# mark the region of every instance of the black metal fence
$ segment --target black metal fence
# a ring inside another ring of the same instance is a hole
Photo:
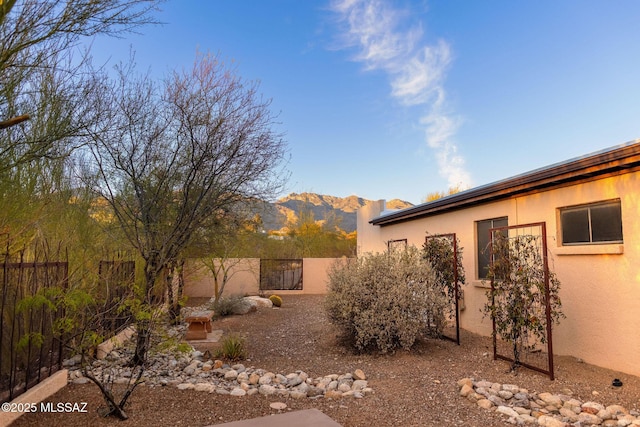
[[[303,290],[303,259],[260,259],[260,291],[271,290]]]
[[[116,259],[108,261],[100,261],[99,266],[99,285],[98,300],[101,304],[101,309],[100,322],[103,329],[110,335],[120,330],[132,322],[132,313],[121,304],[133,290],[135,278],[135,261]]]
[[[7,255],[0,266],[0,397],[2,403],[9,401],[62,368],[64,352],[62,342],[53,331],[56,320],[64,316],[63,310],[47,303],[46,292],[65,291],[68,286],[68,262],[35,261],[27,262],[21,257],[19,261],[12,263]]]

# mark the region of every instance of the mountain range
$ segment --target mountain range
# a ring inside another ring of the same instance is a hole
[[[354,195],[342,198],[334,196],[303,192],[305,193],[292,193],[273,202],[264,204],[260,212],[265,232],[281,230],[289,223],[295,222],[303,211],[312,213],[316,222],[334,221],[339,228],[348,233],[355,231],[357,222],[356,210],[371,201]],[[401,209],[413,206],[410,202],[394,199],[387,202],[387,209]]]

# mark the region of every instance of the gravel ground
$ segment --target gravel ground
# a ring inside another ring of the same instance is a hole
[[[283,308],[277,309],[262,309],[244,316],[234,316],[215,321],[214,328],[229,333],[239,333],[247,338],[250,358],[243,364],[284,374],[302,370],[312,377],[363,370],[375,394],[360,399],[348,398],[339,399],[299,400],[257,395],[236,397],[173,388],[140,386],[130,398],[127,410],[130,419],[122,423],[114,418],[101,418],[96,410],[104,404],[96,386],[71,384],[50,398],[51,402],[86,402],[88,413],[47,413],[25,414],[11,426],[103,426],[112,425],[135,426],[203,426],[263,416],[280,412],[269,407],[270,403],[279,401],[287,404],[285,411],[314,408],[319,409],[345,427],[355,426],[505,426],[506,419],[491,411],[485,410],[458,396],[457,380],[466,377],[513,384],[538,392],[566,393],[569,388],[575,397],[583,401],[592,400],[606,405],[620,404],[629,409],[640,409],[640,378],[592,366],[570,357],[556,357],[556,381],[550,381],[547,376],[522,368],[517,375],[508,372],[509,364],[503,361],[492,361],[492,340],[462,331],[460,346],[448,341],[430,339],[419,342],[411,352],[400,351],[390,355],[357,355],[340,345],[334,328],[327,322],[322,306],[324,296],[284,296]],[[612,378],[620,378],[625,385],[619,389],[611,387]]]

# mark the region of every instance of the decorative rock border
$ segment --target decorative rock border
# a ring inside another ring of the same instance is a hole
[[[164,386],[175,387],[182,390],[191,389],[198,391],[236,396],[259,394],[267,396],[272,395],[295,398],[328,398],[337,399],[345,397],[361,398],[373,392],[362,370],[357,369],[352,373],[326,375],[322,377],[311,378],[308,374],[300,370],[286,375],[278,374],[253,367],[246,367],[242,364],[228,365],[219,360],[203,360],[204,354],[199,351],[194,351],[189,355],[177,356],[170,354],[155,354],[148,361],[148,366],[141,378],[147,386]],[[127,364],[129,357],[112,350],[106,360],[95,360],[89,369],[98,380],[107,375],[116,383],[129,383],[135,376],[135,372]],[[77,363],[80,361],[70,359],[64,362],[69,366],[69,381],[73,383],[88,383]]]
[[[522,425],[528,424],[548,427],[587,426],[623,427],[630,426],[640,426],[640,413],[636,410],[629,410],[619,405],[605,406],[596,402],[582,402],[574,398],[570,394],[532,393],[516,385],[495,383],[483,380],[478,382],[471,378],[464,378],[457,382],[460,389],[460,396],[464,397],[485,409],[493,410],[508,417],[508,422],[513,424]]]

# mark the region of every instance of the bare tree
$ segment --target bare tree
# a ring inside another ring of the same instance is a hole
[[[89,147],[97,180],[93,187],[110,205],[119,224],[144,261],[144,303],[152,307],[164,290],[163,270],[178,259],[198,229],[208,226],[241,200],[272,195],[283,184],[282,164],[287,150],[281,136],[272,130],[275,117],[269,112],[270,101],[260,98],[255,83],[246,83],[214,56],[198,55],[192,69],[174,72],[161,85],[144,76],[136,76],[132,67],[121,67],[117,82],[107,82],[103,88],[104,111],[112,112],[95,131]],[[139,327],[135,363],[143,363],[146,354],[149,331]]]
[[[203,267],[211,273],[214,281],[214,300],[216,304],[220,299],[229,280],[236,274],[240,272],[251,272],[252,268],[244,257],[246,255],[247,245],[255,244],[255,239],[250,238],[256,234],[261,222],[259,215],[255,215],[249,219],[249,213],[240,208],[236,211],[230,212],[223,216],[218,216],[218,221],[210,228],[199,230],[193,242],[188,249],[188,256],[198,258]]]

